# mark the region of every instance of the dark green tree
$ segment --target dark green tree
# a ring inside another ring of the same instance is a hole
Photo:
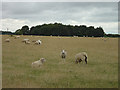
[[[29,27],[26,25],[22,27],[21,30],[22,34],[25,35],[29,34]]]
[[[34,26],[30,28],[30,29],[29,31],[29,27],[25,25],[26,26],[24,26],[20,29],[15,32],[17,34],[21,34],[26,35],[30,34],[31,35],[36,35],[51,36],[49,35],[56,36],[84,36],[93,37],[91,36],[98,37],[103,37],[105,34],[103,29],[101,28],[103,27],[100,27],[94,28],[94,26],[90,26],[88,27],[85,25],[79,25],[81,26],[75,25],[76,26],[70,25],[64,25],[61,23],[53,23],[55,24],[49,23],[51,24],[46,24]]]
[[[23,34],[21,30],[22,29],[19,29],[15,31],[15,34],[18,35],[22,35]]]

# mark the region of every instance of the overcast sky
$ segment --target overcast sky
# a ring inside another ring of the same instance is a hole
[[[2,2],[2,26],[0,26],[1,31],[2,30],[7,28],[12,31],[15,31],[25,25],[28,25],[29,27],[39,25],[46,23],[52,23],[56,22],[65,24],[78,25],[94,26],[97,27],[101,26],[107,34],[108,33],[118,33],[118,3],[116,2]]]

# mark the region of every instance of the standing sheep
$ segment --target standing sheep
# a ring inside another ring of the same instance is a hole
[[[88,59],[88,57],[86,52],[82,52],[77,54],[76,54],[75,58],[75,62],[78,63],[82,62],[80,61],[85,61],[87,65]]]
[[[47,59],[41,58],[40,60],[33,62],[31,66],[34,67],[41,67],[46,60]]]
[[[61,54],[61,58],[64,59],[66,58],[67,52],[64,50],[62,50]]]

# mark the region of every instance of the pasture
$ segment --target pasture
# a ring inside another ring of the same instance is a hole
[[[2,87],[5,88],[117,88],[118,86],[118,38],[109,38],[109,39],[105,41],[100,38],[88,37],[62,37],[40,36],[20,36],[20,38],[16,39],[13,37],[7,35],[3,35],[2,38]],[[85,64],[85,62],[79,64],[75,64],[75,55],[80,52],[84,52],[83,51],[87,52],[88,56],[88,64]],[[31,63],[41,58],[43,57],[47,60],[41,68],[33,68],[31,67]],[[60,51],[61,53],[62,49],[65,49],[67,52],[66,62],[63,62],[60,56]],[[43,43],[40,45],[36,45],[35,46],[33,42],[31,42],[33,40],[38,40],[39,38],[42,42]],[[30,40],[31,43],[32,44],[26,44],[21,41],[25,38],[31,39]],[[5,42],[6,38],[10,38],[10,42]]]

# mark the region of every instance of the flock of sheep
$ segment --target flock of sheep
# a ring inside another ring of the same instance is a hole
[[[40,40],[35,40],[31,41],[36,43],[33,43],[39,45],[42,44],[42,41]],[[23,42],[26,44],[30,44],[32,42],[28,41],[30,40],[26,38],[27,39],[23,39],[22,43]],[[4,41],[6,42],[10,42],[10,39],[8,38]],[[20,36],[14,36],[15,39],[20,38]]]
[[[82,52],[75,55],[75,62],[77,63],[81,63],[79,62],[85,61],[87,65],[88,59],[88,57],[86,52]],[[41,67],[46,60],[45,58],[41,58],[41,59],[34,62],[33,61],[31,66],[34,67]],[[67,52],[64,50],[62,50],[60,54],[61,57],[64,61],[67,55]]]
[[[83,61],[85,61],[86,65],[88,62],[88,57],[86,52],[82,52],[75,55],[75,63],[79,63]],[[40,58],[42,59],[32,62],[31,66],[34,68],[35,67],[41,67],[46,60],[45,58]],[[61,58],[65,61],[65,57],[66,59],[67,54],[66,50],[62,50],[60,54]],[[22,43],[23,42],[26,44],[30,44],[30,43],[29,39],[23,39]],[[35,40],[31,42],[35,42],[35,44],[40,45],[42,43],[41,40],[37,40],[36,42]],[[4,41],[6,42],[10,42],[10,39],[9,38]],[[20,38],[20,36],[16,36],[14,37],[15,39]]]

